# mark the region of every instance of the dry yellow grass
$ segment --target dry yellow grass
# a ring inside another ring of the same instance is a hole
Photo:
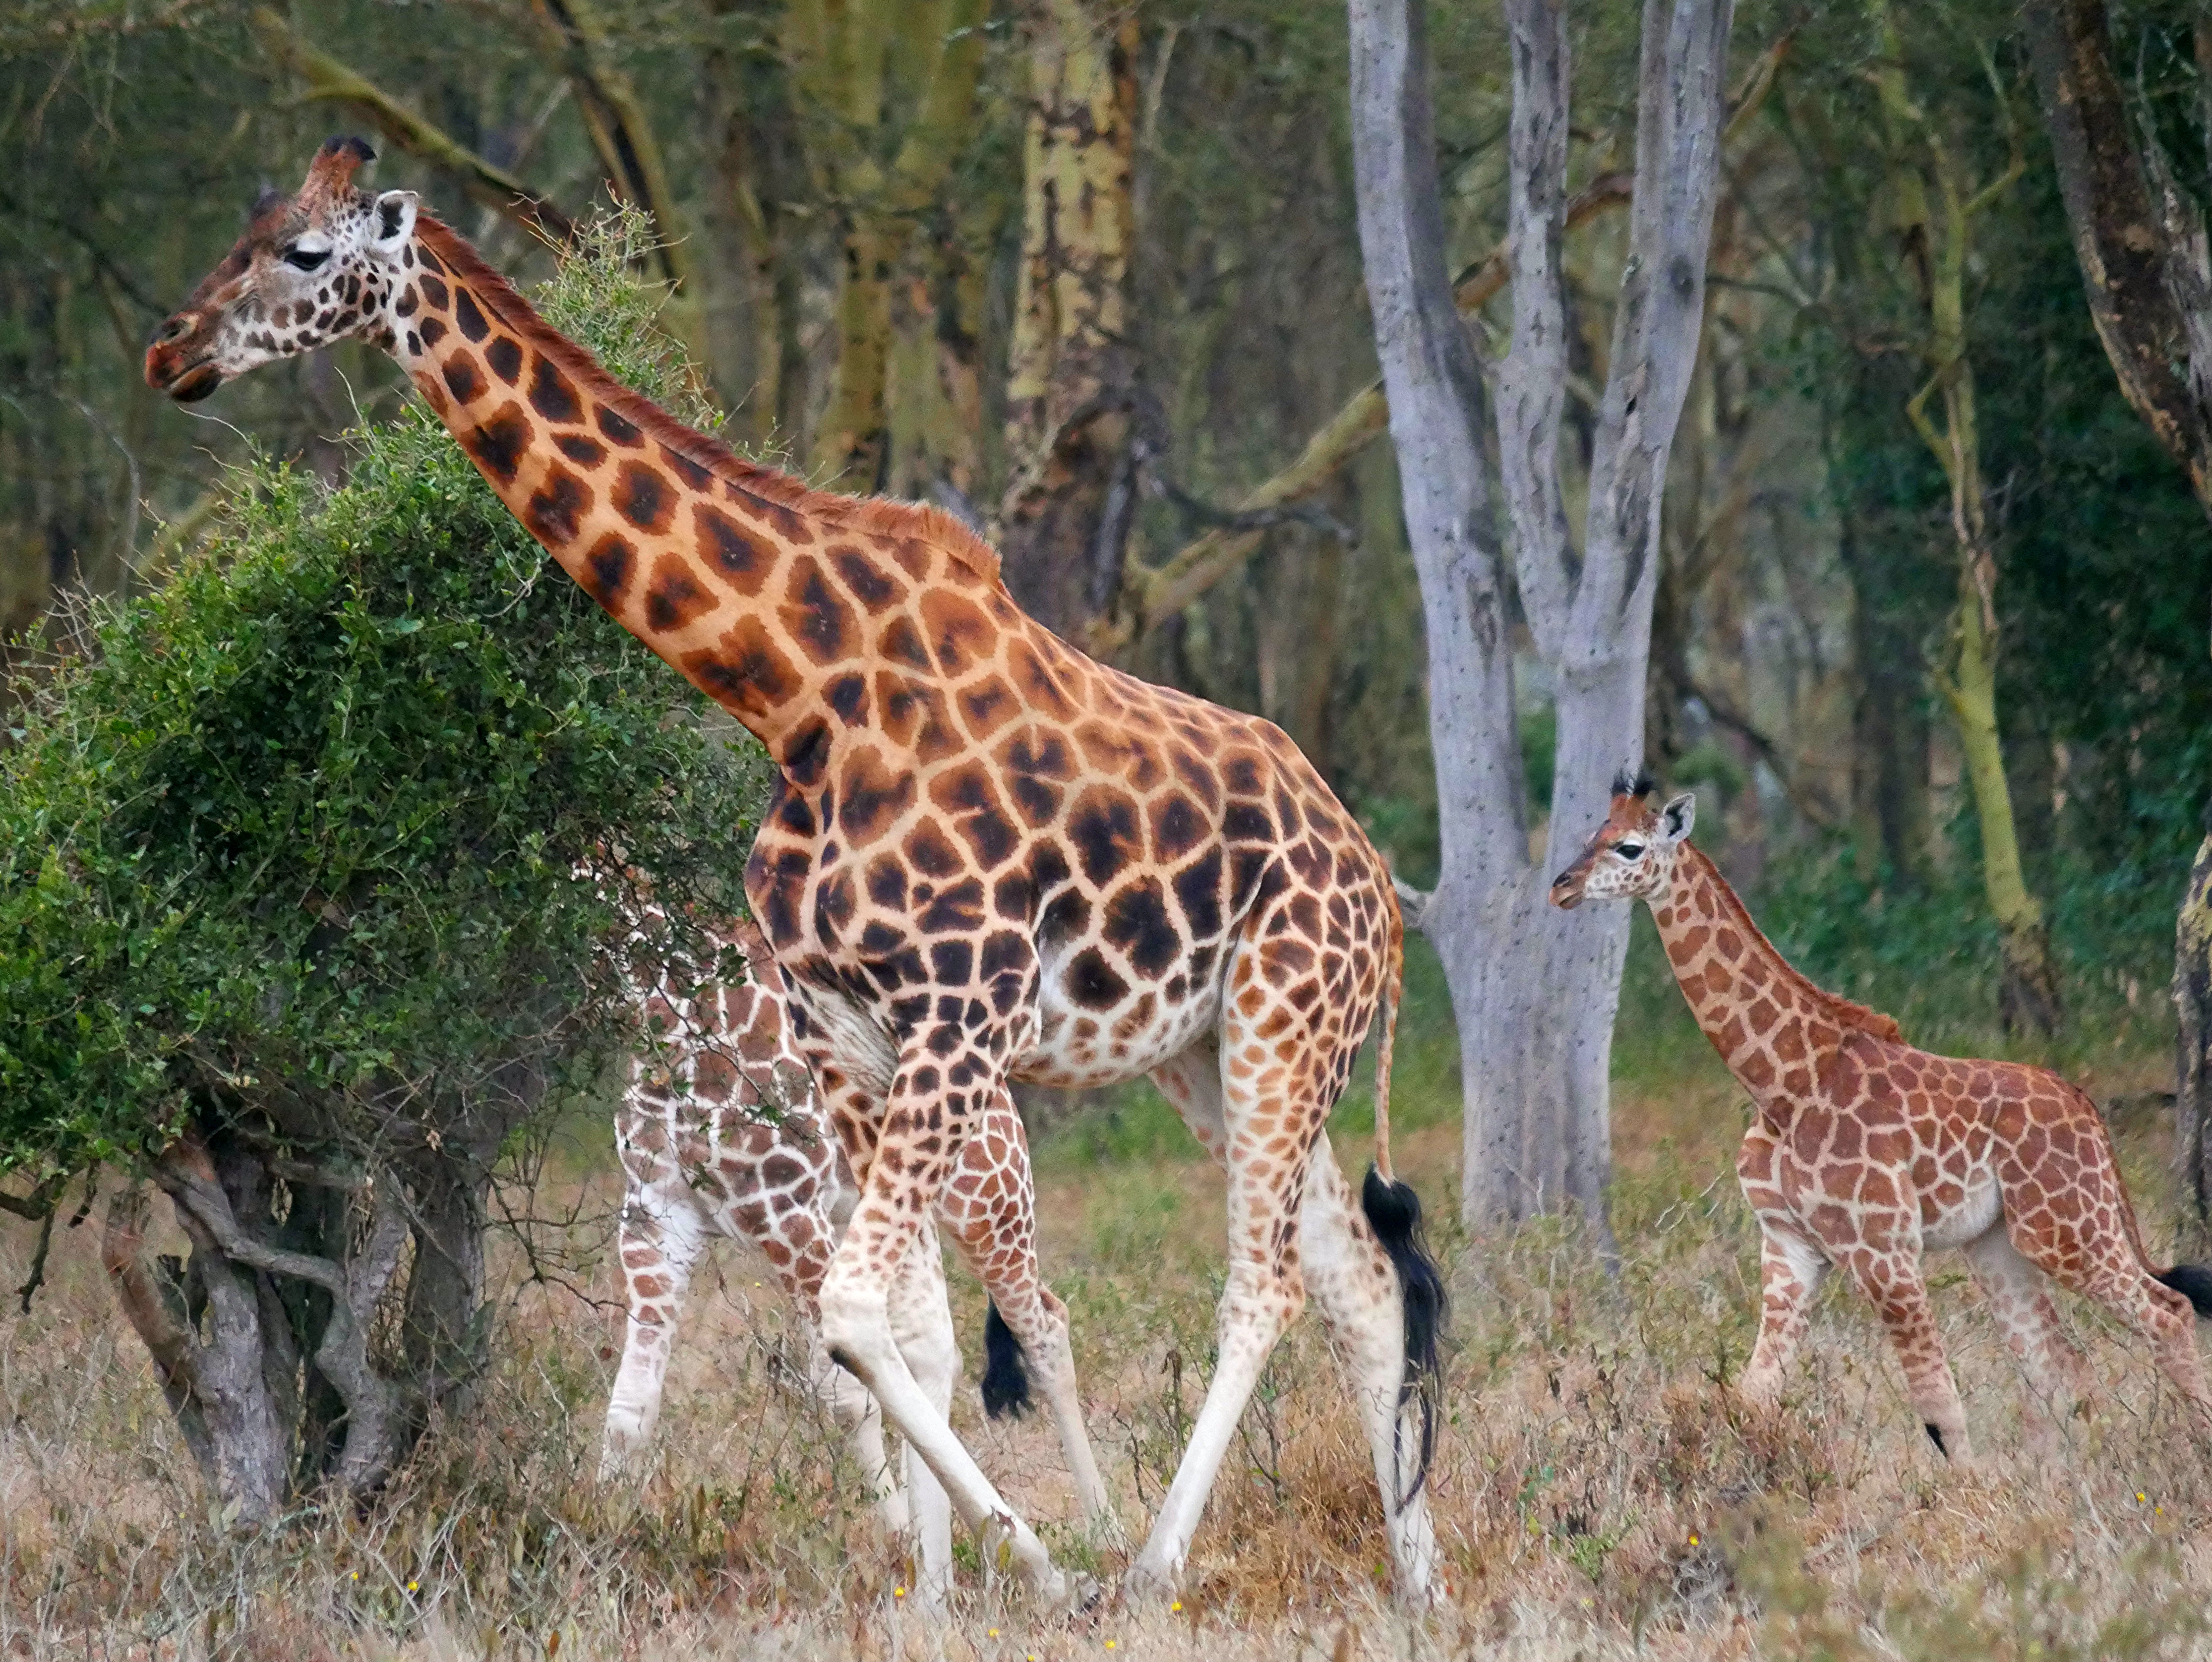
[[[1825,1296],[1787,1417],[1747,1423],[1723,1390],[1753,1337],[1755,1248],[1727,1165],[1741,1114],[1717,1069],[1689,1067],[1664,1089],[1623,1090],[1616,1216],[1625,1261],[1611,1278],[1565,1226],[1536,1226],[1502,1242],[1445,1240],[1456,1300],[1448,1427],[1432,1483],[1450,1591],[1447,1608],[1411,1629],[1389,1607],[1372,1477],[1316,1325],[1302,1322],[1271,1368],[1197,1542],[1180,1612],[1103,1606],[1073,1622],[1043,1620],[1018,1595],[983,1586],[964,1546],[961,1604],[943,1629],[907,1607],[902,1558],[878,1537],[831,1432],[793,1386],[787,1316],[744,1255],[725,1250],[696,1287],[661,1427],[659,1465],[641,1490],[605,1493],[588,1480],[620,1318],[591,1230],[568,1242],[573,1287],[530,1283],[507,1253],[501,1361],[469,1415],[435,1430],[386,1501],[366,1515],[307,1516],[260,1540],[233,1540],[210,1518],[143,1359],[112,1319],[88,1228],[57,1240],[49,1291],[0,1329],[0,1656],[478,1659],[489,1657],[786,1658],[2111,1658],[2205,1655],[2212,1467],[2206,1434],[2154,1377],[2136,1344],[2076,1302],[2066,1307],[2106,1386],[2092,1416],[2033,1442],[2013,1365],[1955,1265],[1939,1265],[1937,1300],[1983,1459],[1971,1471],[1947,1468],[1923,1438],[1869,1313],[1840,1289]],[[1047,1267],[1072,1306],[1093,1437],[1133,1533],[1158,1498],[1206,1379],[1220,1252],[1220,1186],[1187,1159],[1089,1165],[1048,1147],[1042,1159]],[[963,1390],[956,1421],[1065,1559],[1114,1583],[1126,1549],[1080,1538],[1049,1429],[988,1425]],[[2162,1125],[2146,1113],[2124,1120],[2121,1146],[2156,1242],[2166,1209]],[[1456,1139],[1437,1126],[1402,1138],[1401,1162],[1439,1213],[1449,1210]],[[581,1127],[565,1186],[604,1214],[610,1182],[594,1127]],[[980,1344],[980,1294],[957,1283],[963,1340]],[[0,1279],[20,1280],[27,1233],[0,1237]]]

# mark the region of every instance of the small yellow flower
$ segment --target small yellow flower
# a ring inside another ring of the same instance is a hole
[[[407,1591],[411,1593],[419,1590],[419,1584],[416,1580],[411,1580],[407,1583]]]
[[[2139,1504],[2147,1502],[2148,1497],[2145,1492],[2138,1490],[2134,1497]]]
[[[988,1630],[988,1637],[994,1639],[999,1636],[999,1629],[994,1628]]]
[[[906,1590],[902,1586],[895,1587],[894,1597],[902,1598],[906,1596]]]
[[[360,1580],[360,1573],[356,1570],[350,1573],[350,1580],[356,1582]]]
[[[1699,1544],[1699,1536],[1692,1532],[1687,1538],[1689,1545],[1694,1547]]]
[[[1170,1613],[1180,1613],[1183,1607],[1180,1600],[1171,1602]]]

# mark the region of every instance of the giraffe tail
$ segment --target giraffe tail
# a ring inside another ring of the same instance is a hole
[[[1401,1511],[1421,1492],[1432,1461],[1442,1379],[1439,1344],[1449,1310],[1443,1276],[1425,1240],[1420,1199],[1410,1186],[1395,1180],[1389,1142],[1389,1095],[1395,1027],[1403,985],[1403,925],[1393,932],[1380,1015],[1375,1099],[1376,1154],[1363,1186],[1362,1210],[1398,1277],[1403,1312],[1406,1367],[1401,1390],[1401,1407],[1414,1404],[1419,1410],[1419,1450],[1410,1480],[1394,1508]],[[1405,1452],[1401,1445],[1394,1451],[1402,1472]]]
[[[2187,1297],[2199,1317],[2212,1317],[2212,1268],[2190,1265],[2179,1265],[2166,1270],[2151,1271],[2154,1279]]]
[[[994,1301],[988,1302],[985,1327],[986,1369],[980,1387],[987,1416],[994,1420],[1011,1414],[1018,1419],[1031,1407],[1030,1387],[1023,1347],[1002,1317]]]

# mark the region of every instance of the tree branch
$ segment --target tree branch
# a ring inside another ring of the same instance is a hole
[[[462,144],[349,67],[307,42],[274,9],[258,6],[248,20],[269,56],[306,82],[306,97],[349,105],[398,147],[454,177],[471,199],[501,214],[530,234],[558,246],[574,236],[574,222],[564,212],[503,170]]]
[[[1243,564],[1263,540],[1261,531],[1213,530],[1192,541],[1156,567],[1130,567],[1116,608],[1099,620],[1080,644],[1095,657],[1109,658],[1179,613]],[[1387,403],[1380,380],[1355,393],[1303,446],[1296,460],[1250,491],[1239,505],[1240,512],[1256,513],[1316,494],[1389,425]],[[1734,143],[1764,105],[1793,40],[1785,32],[1756,60],[1737,88],[1723,141]],[[1453,282],[1453,300],[1462,314],[1477,313],[1504,289],[1510,277],[1509,249],[1502,245],[1463,269]],[[1564,228],[1570,233],[1629,203],[1633,177],[1618,171],[1592,180],[1567,203]]]

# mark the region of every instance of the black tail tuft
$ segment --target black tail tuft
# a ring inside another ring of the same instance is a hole
[[[2153,1271],[2154,1279],[2186,1296],[2199,1316],[2212,1317],[2212,1268],[2180,1264],[2165,1271]]]
[[[1418,1398],[1420,1412],[1420,1444],[1417,1465],[1395,1509],[1403,1509],[1421,1490],[1431,1464],[1442,1383],[1439,1344],[1448,1315],[1447,1296],[1439,1268],[1427,1250],[1422,1230],[1422,1209],[1418,1195],[1407,1184],[1387,1181],[1370,1166],[1363,1188],[1363,1210],[1396,1272],[1401,1288],[1404,1314],[1407,1369],[1401,1403]]]
[[[1031,1407],[1030,1388],[1022,1346],[1003,1319],[994,1301],[988,1303],[985,1331],[986,1368],[980,1389],[988,1416],[995,1420],[1011,1413],[1018,1419]]]

